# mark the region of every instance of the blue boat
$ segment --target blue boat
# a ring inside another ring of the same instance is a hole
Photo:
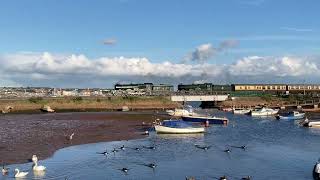
[[[280,115],[276,116],[277,119],[282,120],[294,120],[303,119],[305,117],[305,113],[301,113],[297,111],[292,111],[286,114],[282,115]]]
[[[208,120],[209,124],[218,124],[227,125],[228,123],[228,119],[224,117],[207,116],[195,115],[197,116],[182,116],[182,120],[191,122],[206,123]]]

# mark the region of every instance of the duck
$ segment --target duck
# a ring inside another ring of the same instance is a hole
[[[245,145],[241,145],[243,146],[232,146],[230,147],[237,148],[241,149],[246,150],[247,146]]]
[[[111,152],[115,153],[119,151],[114,148]]]
[[[227,177],[225,176],[223,176],[218,179],[220,180],[227,180]]]
[[[207,150],[212,147],[210,146],[204,146],[196,145],[194,146],[200,149]]]
[[[16,172],[14,176],[15,178],[24,177],[28,175],[28,172],[20,172],[19,169],[16,168],[15,171]]]
[[[126,173],[130,170],[127,168],[123,168],[120,170]]]
[[[244,145],[240,146],[241,149],[245,150],[247,148],[246,145]]]
[[[102,152],[98,152],[97,154],[101,154],[107,156],[107,154],[110,154],[106,151]]]
[[[151,146],[147,147],[149,146],[143,146],[143,148],[154,150],[157,148],[153,146]]]
[[[152,163],[148,164],[146,164],[146,166],[151,168],[154,169],[156,168],[156,164]]]
[[[242,177],[242,180],[251,180],[251,176],[245,176],[247,177]]]
[[[125,150],[125,146],[123,145],[118,149]]]
[[[225,151],[224,149],[224,152],[229,153],[232,151],[230,149],[226,149]]]
[[[34,171],[45,171],[46,169],[46,167],[44,166],[38,166],[38,162],[35,162],[33,168]]]
[[[7,175],[9,171],[9,168],[6,168],[4,164],[3,165],[2,170],[2,174],[5,175]]]

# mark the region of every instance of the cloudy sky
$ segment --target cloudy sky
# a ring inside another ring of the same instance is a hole
[[[0,7],[0,86],[39,86],[62,87],[109,87],[118,82],[133,82],[176,83],[211,82],[221,84],[244,83],[320,83],[320,21],[319,0],[196,0],[89,0],[66,1],[48,0],[3,0]]]

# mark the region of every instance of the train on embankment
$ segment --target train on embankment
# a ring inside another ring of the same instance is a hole
[[[178,92],[208,92],[206,93],[215,92],[226,92],[224,93],[233,92],[260,92],[278,94],[298,93],[311,94],[316,93],[320,93],[320,84],[241,84],[221,85],[217,85],[210,83],[205,83],[203,84],[179,84],[177,88]]]

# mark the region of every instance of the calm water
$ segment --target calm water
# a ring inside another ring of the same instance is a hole
[[[277,121],[272,118],[251,118],[250,116],[236,115],[213,111],[216,113],[226,116],[230,119],[230,123],[227,127],[219,126],[213,126],[208,129],[208,133],[201,135],[158,135],[153,133],[147,138],[138,140],[114,142],[91,144],[75,146],[59,150],[51,158],[39,162],[39,164],[47,167],[45,174],[33,174],[30,163],[14,165],[9,166],[12,170],[16,167],[31,172],[26,179],[72,179],[76,180],[99,179],[148,179],[171,180],[183,179],[187,176],[193,176],[197,179],[214,179],[217,177],[225,175],[232,179],[240,179],[245,176],[250,175],[255,179],[312,179],[312,174],[313,165],[320,155],[320,129],[308,129],[300,127],[293,121]],[[114,154],[111,154],[106,157],[95,152],[103,152],[106,148],[110,151],[123,145],[127,147],[124,151],[120,151]],[[247,150],[233,148],[230,154],[223,152],[230,145],[247,145]],[[194,144],[212,145],[212,147],[206,151],[196,148]],[[154,171],[150,168],[143,165],[148,163],[156,163],[157,167]],[[124,167],[129,168],[128,175],[119,170]],[[147,149],[143,149],[142,146],[156,146],[155,150]],[[0,175],[0,179],[12,179],[12,174],[5,178]],[[140,151],[133,150],[136,146],[142,148]],[[212,114],[213,110],[207,112]]]

